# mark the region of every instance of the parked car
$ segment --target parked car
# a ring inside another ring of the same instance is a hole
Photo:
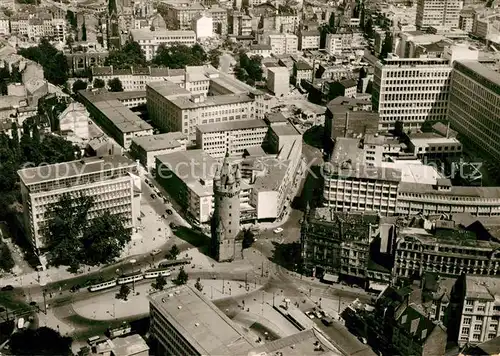
[[[166,213],[169,215],[172,215],[173,214],[172,210],[168,209],[166,209]]]
[[[152,183],[148,183],[148,184],[152,189],[154,187]]]
[[[149,184],[149,183],[148,179],[145,179],[145,183],[148,184]]]
[[[279,233],[283,232],[283,228],[279,227],[275,229],[272,231],[276,234],[280,234]]]
[[[315,318],[314,314],[310,311],[306,311],[305,313],[310,319],[314,319]]]
[[[155,194],[151,194],[151,198],[154,199],[156,198]]]
[[[161,251],[160,249],[154,249],[151,253],[150,252],[151,256],[154,256],[162,252]]]

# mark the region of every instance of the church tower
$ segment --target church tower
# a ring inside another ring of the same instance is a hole
[[[239,195],[241,188],[241,173],[238,165],[232,165],[229,161],[228,154],[226,154],[223,164],[217,172],[215,176],[213,185],[215,205],[212,221],[211,231],[212,237],[212,249],[214,258],[219,262],[226,261],[230,261],[242,258],[242,237],[240,233],[240,204]]]

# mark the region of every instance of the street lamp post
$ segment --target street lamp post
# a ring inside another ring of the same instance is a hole
[[[133,292],[135,295],[135,277],[134,275],[135,271],[135,267],[134,267],[136,262],[138,262],[134,259],[133,259],[129,261],[132,265],[132,275],[133,279],[132,277],[133,287]]]

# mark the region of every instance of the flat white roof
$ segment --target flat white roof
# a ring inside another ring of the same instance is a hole
[[[394,162],[382,162],[380,167],[387,168],[395,169],[401,171],[401,182],[428,184],[435,185],[438,179],[442,178],[438,171],[437,171],[435,167],[425,165],[420,162],[410,161],[412,162],[400,161]]]

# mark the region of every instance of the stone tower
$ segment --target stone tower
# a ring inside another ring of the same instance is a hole
[[[239,195],[241,187],[241,173],[238,165],[232,165],[229,161],[228,154],[226,154],[223,164],[217,172],[215,176],[213,185],[215,205],[212,221],[211,231],[212,235],[212,249],[214,258],[218,261],[230,261],[242,258],[242,237],[240,233],[240,204]]]

